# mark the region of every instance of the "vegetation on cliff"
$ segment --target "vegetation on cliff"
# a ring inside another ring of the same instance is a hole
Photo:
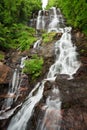
[[[87,1],[85,0],[72,0],[74,1],[68,0],[53,0],[55,1],[49,0],[49,4],[48,4],[47,8],[50,8],[52,6],[59,7],[64,15],[67,21],[67,24],[73,26],[74,28],[78,28],[79,29],[85,33],[87,36]]]
[[[38,10],[42,9],[41,8],[41,1],[39,0],[29,1],[31,0],[18,0],[20,1],[14,0],[2,0],[4,1],[0,1],[0,31],[0,48],[5,51],[10,48],[18,48],[23,51],[23,50],[28,49],[29,49],[31,44],[33,44],[34,40],[35,42],[36,40],[35,36],[34,38],[35,30],[30,28],[27,26],[31,18],[33,18],[33,14],[37,14]],[[67,24],[72,26],[81,30],[86,34],[87,34],[87,4],[86,0],[82,0],[78,1],[79,0],[73,0],[71,3],[71,0],[63,1],[65,0],[49,0],[49,2],[47,8],[47,9],[53,6],[59,7],[67,20]],[[49,37],[48,39],[44,39],[47,41],[49,41]],[[31,33],[32,31],[33,33],[33,34]]]
[[[0,48],[5,51],[10,48],[15,48],[19,47],[22,50],[27,49],[25,48],[29,48],[24,45],[28,46],[26,45],[29,41],[29,47],[31,43],[32,42],[36,41],[35,40],[35,39],[31,32],[36,32],[32,29],[30,27],[29,29],[27,25],[35,12],[36,14],[40,8],[41,10],[41,1],[33,0],[35,1],[27,0],[2,0],[4,1],[0,1]],[[25,45],[24,44],[25,40],[26,41]]]
[[[40,76],[42,70],[42,66],[44,62],[43,59],[44,58],[39,57],[36,55],[34,55],[30,60],[26,60],[25,62],[25,66],[23,70],[23,72],[31,76],[33,80],[37,78],[39,76]]]

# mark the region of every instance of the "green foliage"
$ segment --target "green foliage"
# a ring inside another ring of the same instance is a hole
[[[67,24],[71,25],[76,28],[78,28],[82,30],[84,31],[82,32],[87,32],[87,1],[85,0],[72,0],[74,1],[68,0],[56,0],[57,7],[60,7],[62,11],[62,12],[67,20]]]
[[[29,50],[30,46],[38,39],[35,37],[34,38],[35,33],[35,29],[24,25],[22,24],[18,24],[17,26],[15,23],[11,30],[13,39],[15,40],[15,45],[16,43],[21,51],[28,50]]]
[[[27,0],[1,0],[0,3],[0,48],[6,50],[10,48],[15,48],[19,47],[22,50],[29,49],[31,44],[37,39],[33,37],[35,36],[32,34],[35,33],[35,29],[34,31],[33,29],[26,26],[31,18],[33,17],[33,13],[39,12],[38,11],[40,8],[41,10],[41,1],[39,0],[33,0],[35,1]]]
[[[35,79],[40,76],[42,68],[43,62],[43,58],[41,58],[36,55],[35,55],[31,58],[33,59],[27,60],[25,62],[25,66],[23,70],[23,72],[32,76],[32,79]]]
[[[0,25],[0,48],[9,48],[9,47],[10,44],[8,44],[12,42],[12,39],[10,37],[10,31],[8,27],[4,27],[1,23]]]
[[[43,33],[42,36],[43,42],[46,43],[52,42],[56,34],[56,32],[52,32],[48,33]]]
[[[30,17],[32,16],[32,11],[33,13],[39,10],[40,8],[41,10],[41,1],[37,0],[39,1],[35,0],[34,1],[28,0],[2,0],[4,1],[0,1],[0,15],[1,23],[7,26],[9,25],[9,26],[13,24],[14,23],[19,23],[17,22],[21,23],[19,22],[23,23],[27,23],[28,22]]]
[[[37,39],[38,38],[34,37],[35,33],[35,29],[27,26],[23,24],[14,24],[10,27],[4,27],[1,23],[0,26],[0,31],[1,29],[0,36],[0,46],[1,48],[10,49],[8,48],[14,49],[18,48],[22,51],[23,51],[30,48],[30,47]]]

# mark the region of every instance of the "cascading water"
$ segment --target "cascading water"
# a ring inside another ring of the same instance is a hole
[[[8,94],[8,98],[5,99],[3,106],[4,109],[5,107],[5,109],[9,107],[13,104],[14,97],[18,89],[19,83],[20,78],[19,80],[20,75],[19,77],[19,73],[18,69],[15,69],[14,73],[13,74],[12,80],[9,86],[9,90],[7,96]]]
[[[44,11],[40,10],[38,14],[36,27],[37,30],[44,30],[45,26],[45,22]]]
[[[8,130],[25,130],[27,126],[27,123],[31,116],[33,112],[33,109],[36,104],[37,103],[38,103],[42,96],[44,87],[44,82],[46,81],[41,82],[43,83],[38,83],[35,87],[33,91],[31,92],[22,106],[21,110],[13,117],[8,128]],[[34,94],[35,91],[37,91],[35,95]]]
[[[72,75],[76,73],[77,70],[80,66],[80,61],[79,63],[77,59],[77,55],[78,55],[76,51],[76,47],[74,46],[73,45],[72,40],[71,42],[71,37],[70,30],[71,32],[71,27],[67,27],[66,26],[65,31],[62,36],[60,40],[58,40],[55,44],[55,50],[56,60],[55,62],[51,67],[47,77],[50,78],[48,77],[53,77],[57,75],[55,74],[67,74],[71,77],[69,78],[72,78]]]
[[[40,31],[41,30],[47,30],[49,32],[54,31],[58,32],[62,32],[63,34],[63,28],[65,25],[64,24],[64,20],[62,15],[59,9],[57,9],[54,7],[53,7],[48,11],[47,12],[44,10],[40,10],[38,14],[37,20],[36,29]]]
[[[55,45],[55,50],[56,60],[54,64],[50,67],[49,72],[47,76],[47,79],[42,80],[39,84],[38,82],[37,84],[26,99],[21,108],[16,115],[12,118],[10,123],[8,127],[8,130],[26,130],[28,124],[27,124],[32,115],[35,105],[39,102],[43,95],[44,85],[47,80],[55,80],[57,74],[68,74],[72,79],[72,75],[76,72],[80,65],[80,64],[77,60],[77,58],[76,47],[72,45],[70,30],[71,32],[71,27],[65,27],[67,28],[62,28],[63,35],[62,35],[61,39],[56,42]],[[59,91],[56,87],[55,89],[56,85],[52,91],[52,96],[49,96],[46,101],[46,105],[47,109],[46,110],[45,115],[41,124],[39,126],[38,124],[37,130],[51,130],[49,129],[56,130],[60,130],[61,115],[60,111],[61,107],[61,102],[59,96]],[[48,128],[47,120],[52,123],[48,125],[50,126]],[[55,27],[58,31],[60,28],[55,26]],[[57,15],[56,18],[55,16],[54,16],[56,20]],[[53,14],[56,15],[55,13]],[[39,26],[40,22],[38,25]],[[50,24],[49,25],[50,27]]]
[[[34,49],[39,48],[42,40],[41,38],[35,42],[33,47]]]
[[[50,10],[51,13],[50,18],[50,22],[48,28],[48,32],[54,31],[58,32],[62,32],[61,25],[65,26],[64,25],[64,22],[62,21],[64,21],[59,9],[57,9],[54,7],[53,6]]]
[[[60,130],[61,118],[61,102],[59,96],[59,90],[58,89],[54,87],[52,91],[51,96],[50,96],[47,98],[45,107],[46,109],[45,115],[43,119],[43,120],[38,122],[37,129],[35,130],[51,130],[49,129],[56,130]]]
[[[20,86],[20,74],[18,69],[15,69],[13,75],[12,79],[9,85],[9,89],[7,94],[8,98],[6,98],[2,107],[2,109],[6,109],[10,108],[13,103],[13,102],[17,100],[18,94],[18,89]],[[20,68],[23,68],[24,66],[24,61],[26,60],[27,56],[26,57],[22,57],[21,60]],[[14,100],[14,99],[15,99],[16,100]]]
[[[24,56],[26,57],[22,57],[21,60],[20,68],[23,68],[25,66],[24,62],[27,58],[29,56]]]

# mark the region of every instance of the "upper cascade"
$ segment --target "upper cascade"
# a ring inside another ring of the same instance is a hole
[[[58,32],[62,32],[62,28],[64,28],[65,27],[64,22],[63,16],[62,15],[60,9],[56,9],[56,7],[54,7],[50,8],[47,12],[47,10],[40,10],[38,14],[36,26],[37,31],[38,30],[46,30],[48,32],[54,31]]]

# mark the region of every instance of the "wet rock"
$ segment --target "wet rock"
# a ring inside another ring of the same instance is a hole
[[[22,102],[28,94],[30,90],[30,84],[29,86],[28,76],[26,74],[22,74],[20,78],[21,78],[20,85],[19,89],[17,90],[21,93],[20,94],[18,101],[19,100]]]
[[[78,51],[80,56],[84,56],[87,57],[87,36],[86,36],[79,30],[74,30],[73,28],[72,33],[72,39],[73,43],[77,46],[77,51]]]
[[[63,33],[56,33],[56,36],[55,34],[54,39],[59,40],[61,38],[62,34]]]
[[[78,39],[79,38],[83,38],[85,36],[84,33],[80,32],[82,31],[77,31],[75,34],[76,38]]]
[[[56,79],[56,86],[58,85],[60,92],[60,96],[62,103],[62,114],[61,129],[59,130],[86,130],[87,128],[87,77],[83,77],[81,76],[80,78],[80,76],[74,79],[68,80],[67,80],[66,76],[62,75],[58,75]]]
[[[75,78],[84,77],[84,78],[87,77],[87,65],[86,64],[82,64],[80,68],[78,69],[76,74],[74,74],[74,76]]]
[[[53,57],[54,53],[54,43],[51,43],[47,44],[42,44],[42,47],[38,50],[37,51],[40,56],[49,57]]]
[[[50,96],[51,95],[51,91],[53,87],[53,83],[49,81],[48,81],[43,85],[45,86],[44,89],[43,96],[45,97],[42,97],[46,99],[48,96],[49,95]]]
[[[64,107],[68,106],[66,105],[67,103],[71,105],[74,104],[80,104],[82,106],[87,107],[86,103],[87,105],[87,103],[85,99],[87,99],[87,78],[85,78],[85,79],[81,77],[82,78],[78,78],[69,80],[63,78],[59,78],[57,77],[56,81],[56,85],[58,85],[60,91],[62,103],[66,106]]]
[[[86,130],[87,128],[87,109],[82,108],[76,105],[71,108],[63,110],[62,117],[61,125],[61,129],[59,130]]]
[[[87,57],[81,56],[80,58],[81,64],[80,68],[79,68],[74,76],[76,78],[81,77],[85,77],[83,78],[87,77]]]
[[[12,73],[12,69],[6,65],[4,65],[4,64],[0,62],[0,84],[7,84],[8,83],[9,84],[10,79],[11,81]]]

